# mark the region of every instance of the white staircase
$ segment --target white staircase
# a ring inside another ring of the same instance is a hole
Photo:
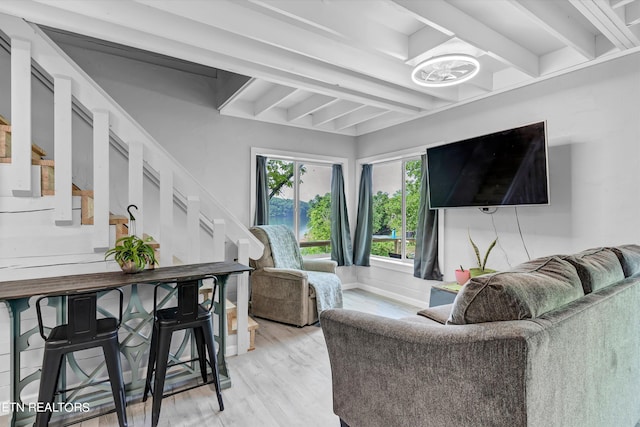
[[[121,215],[126,213],[118,200],[136,205],[136,235],[151,234],[160,245],[160,266],[170,265],[178,258],[188,263],[221,261],[236,248],[238,262],[248,264],[249,256],[258,257],[264,248],[239,220],[184,168],[53,42],[39,28],[16,17],[0,14],[0,28],[11,51],[11,112],[0,112],[11,117],[10,129],[0,128],[0,143],[9,129],[11,143],[10,160],[0,161],[0,275],[4,280],[112,270],[117,268],[116,264],[102,261],[105,250],[113,244],[117,227],[110,212]],[[52,89],[54,96],[54,155],[41,161],[32,159],[31,128],[39,125],[32,122],[31,87],[32,74]],[[93,162],[85,167],[92,172],[93,189],[73,190],[72,119],[75,114],[91,125]],[[248,277],[238,276],[237,304],[238,316],[238,354],[244,353],[249,346],[249,335],[247,331]],[[126,166],[114,174],[108,161],[115,156],[125,158]],[[151,199],[154,203],[145,210],[145,203]],[[90,207],[92,221],[85,221]],[[52,187],[43,192],[43,184]]]

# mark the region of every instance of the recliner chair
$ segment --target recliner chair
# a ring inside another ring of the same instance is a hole
[[[250,261],[250,266],[255,269],[251,274],[251,315],[301,327],[318,322],[317,293],[314,286],[322,282],[329,283],[329,292],[333,294],[334,303],[331,308],[340,307],[342,303],[341,282],[336,274],[337,262],[330,260],[303,260],[296,240],[291,230],[285,226],[279,225],[253,227],[249,229],[264,245],[265,249],[261,258]],[[281,262],[278,266],[278,257],[274,260],[269,234],[276,237]]]

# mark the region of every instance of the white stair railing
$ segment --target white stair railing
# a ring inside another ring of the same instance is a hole
[[[234,215],[230,212],[131,117],[52,41],[36,26],[10,15],[0,14],[0,28],[12,39],[12,47],[18,55],[16,68],[24,68],[27,61],[29,65],[28,79],[22,71],[15,84],[17,94],[30,89],[30,73],[31,57],[51,75],[64,76],[73,82],[72,93],[79,103],[94,114],[94,134],[101,157],[95,156],[96,150],[94,146],[94,174],[100,172],[100,177],[94,176],[94,195],[95,209],[94,224],[96,228],[95,243],[97,250],[105,247],[104,227],[108,229],[108,188],[97,188],[108,184],[108,166],[103,146],[105,129],[112,135],[117,135],[117,140],[124,144],[123,150],[127,153],[138,150],[133,156],[134,165],[129,168],[136,168],[139,175],[140,157],[140,148],[130,148],[132,142],[142,145],[143,167],[160,176],[161,196],[161,222],[160,232],[161,256],[171,264],[173,244],[169,228],[173,226],[171,215],[174,196],[185,200],[189,197],[198,197],[200,201],[200,216],[204,223],[213,223],[213,217],[224,220],[226,238],[235,243],[244,238],[248,241],[249,256],[256,258],[262,254],[263,246]],[[15,139],[30,146],[30,105],[25,101],[14,109],[12,103],[12,120],[17,122],[13,135]],[[30,195],[30,174],[28,178],[15,178],[14,195]],[[129,196],[141,202],[138,181],[135,189]],[[22,149],[15,164],[24,164]],[[214,231],[214,245],[220,242]],[[30,148],[27,163],[30,167]],[[25,144],[18,141],[17,146]],[[15,86],[12,79],[12,91]],[[20,176],[27,174],[23,171]]]
[[[55,190],[55,207],[54,220],[57,225],[68,225],[72,224],[72,83],[70,79],[64,76],[54,76],[54,149],[56,164],[54,172],[55,180],[54,188]]]
[[[12,148],[11,165],[13,179],[12,190],[14,196],[27,197],[32,196],[31,148],[31,44],[28,39],[11,36],[11,88],[12,94],[20,94],[20,96],[11,96],[12,124]]]
[[[94,198],[93,196],[94,232],[93,247],[96,252],[103,251],[109,248],[109,203],[110,199],[109,176],[109,128],[110,116],[108,110],[97,109],[93,109],[93,170]]]
[[[250,257],[257,258],[262,254],[263,246],[210,192],[199,183],[156,141],[53,42],[39,28],[16,17],[0,14],[0,28],[11,38],[12,75],[11,79],[13,136],[12,157],[13,178],[12,191],[15,196],[32,196],[39,186],[33,186],[34,175],[31,163],[31,60],[53,77],[54,107],[55,199],[54,222],[61,226],[72,224],[72,114],[74,97],[83,108],[85,119],[91,123],[93,131],[93,248],[97,252],[106,250],[109,246],[109,207],[110,203],[109,174],[109,146],[114,146],[128,158],[128,202],[138,207],[135,233],[141,237],[145,231],[144,209],[144,178],[151,176],[159,188],[159,221],[160,265],[173,265],[175,241],[174,207],[176,203],[185,209],[187,218],[187,263],[202,262],[201,246],[202,226],[212,233],[212,261],[226,260],[226,240],[234,242],[238,249],[238,262],[248,265]],[[237,276],[237,354],[245,353],[249,346],[248,317],[248,302],[249,296],[248,273]]]

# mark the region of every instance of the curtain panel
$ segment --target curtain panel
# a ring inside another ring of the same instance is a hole
[[[418,222],[416,234],[416,249],[414,263],[414,276],[419,278],[431,280],[442,280],[442,275],[439,269],[438,254],[438,211],[429,209],[426,162],[426,153],[421,156],[422,165],[421,170],[422,174],[421,178],[419,210],[418,213]]]
[[[342,166],[335,163],[332,167],[331,190],[331,235],[330,239],[331,245],[331,258],[336,261],[341,266],[347,266],[352,265],[352,247],[345,194],[344,189],[344,182],[342,170]]]
[[[269,192],[267,176],[267,157],[257,155],[256,158],[256,199],[254,223],[255,226],[264,225],[268,225],[269,221]]]
[[[359,192],[357,219],[354,240],[354,250],[353,261],[355,265],[366,266],[370,266],[370,255],[372,242],[373,212],[373,202],[372,175],[373,165],[365,164],[362,168]]]

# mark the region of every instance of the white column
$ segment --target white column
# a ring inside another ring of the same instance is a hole
[[[57,225],[68,225],[72,224],[72,82],[68,77],[62,76],[54,76],[54,125],[55,183],[55,205],[54,220]]]
[[[226,234],[226,225],[224,219],[213,219],[213,262],[221,261],[225,261],[226,257],[226,250],[225,246]]]
[[[200,252],[200,207],[201,205],[199,196],[188,196],[187,201],[187,233],[188,239],[187,248],[188,252],[187,259],[187,263],[198,263],[201,261]]]
[[[250,344],[248,326],[248,312],[249,290],[249,278],[248,271],[237,276],[237,301],[236,305],[237,309],[237,351],[238,355],[246,353]],[[238,249],[238,262],[245,265],[249,265],[249,241],[246,239],[239,239],[237,243]]]
[[[128,150],[128,165],[129,169],[128,173],[129,183],[128,193],[129,197],[129,204],[134,204],[139,210],[132,209],[135,219],[136,236],[142,237],[144,232],[143,186],[144,182],[144,145],[138,142],[130,142]]]
[[[29,41],[16,38],[11,38],[11,107],[12,141],[12,192],[14,196],[27,197],[32,196],[31,155],[31,142],[32,138],[31,129],[31,45]]]
[[[104,110],[93,110],[93,164],[94,172],[93,176],[94,204],[94,227],[93,248],[97,252],[103,251],[109,248],[109,202],[110,198],[109,189],[109,112]]]
[[[173,224],[174,220],[173,209],[173,171],[169,162],[166,158],[161,161],[160,180],[160,234],[158,242],[160,243],[160,258],[159,262],[161,267],[169,266],[173,264]]]

